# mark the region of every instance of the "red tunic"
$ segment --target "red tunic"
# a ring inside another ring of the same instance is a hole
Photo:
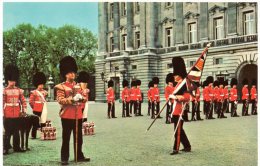
[[[58,102],[61,106],[62,111],[61,112],[60,117],[64,119],[76,119],[76,116],[78,120],[79,119],[82,119],[82,108],[81,104],[87,101],[86,100],[86,99],[82,93],[82,90],[77,91],[83,96],[83,101],[81,102],[75,102],[73,101],[74,91],[75,86],[79,86],[78,87],[80,86],[76,84],[76,82],[71,83],[67,82],[63,82],[63,83],[57,85],[54,87],[58,90],[56,91],[57,95],[57,100]],[[77,113],[77,116],[76,115]]]
[[[132,87],[130,90],[130,100],[135,101],[137,101],[137,93],[135,92],[137,92],[136,89],[137,88]]]
[[[115,96],[114,91],[112,87],[111,87],[106,90],[107,100],[108,103],[116,101],[115,100]]]
[[[147,93],[147,97],[149,101],[152,100],[152,91],[153,87],[149,88],[149,89]]]
[[[214,90],[214,101],[219,101],[220,99],[220,89],[217,87],[215,87]]]
[[[158,87],[155,88],[155,86],[151,91],[151,100],[154,101],[159,102],[160,100],[160,92]]]
[[[237,89],[235,88],[231,88],[230,93],[230,101],[236,101],[237,99]]]
[[[122,101],[130,102],[130,91],[127,87],[123,89],[121,93],[121,97]]]
[[[137,99],[138,101],[142,101],[142,97],[140,88],[136,88],[136,93]]]
[[[190,94],[188,93],[184,93],[183,95],[184,99],[178,101],[174,100],[173,106],[175,106],[173,109],[172,115],[180,115],[182,111],[184,104],[184,102],[188,102],[190,99]]]
[[[42,112],[43,107],[45,100],[46,102],[46,96],[47,98],[48,92],[44,90],[42,90],[37,92],[37,88],[36,90],[31,91],[29,101],[29,103],[33,111],[38,112]],[[44,98],[43,100],[42,98],[39,94],[38,92],[40,92]]]
[[[250,92],[251,96],[251,100],[253,100],[257,99],[257,92],[255,87],[252,87]]]
[[[248,100],[249,99],[249,95],[248,88],[244,86],[242,89],[242,100]]]
[[[220,102],[224,100],[224,89],[223,88],[219,88],[219,97],[218,101]]]
[[[5,87],[3,91],[3,95],[4,117],[7,118],[18,118],[20,113],[21,108],[23,112],[26,112],[27,106],[26,101],[23,94],[24,91],[21,89],[17,87],[12,87],[14,88],[9,87]]]
[[[203,100],[206,101],[210,101],[209,96],[209,90],[207,86],[205,88],[204,86],[203,93]]]
[[[224,99],[228,99],[229,97],[228,88],[227,87],[223,89],[224,97]]]
[[[174,88],[173,86],[167,85],[165,88],[165,98],[167,102],[169,98],[169,95],[173,94]]]
[[[195,94],[193,97],[191,94],[191,101],[200,101],[200,91],[199,86],[196,90]]]
[[[214,89],[211,87],[209,87],[209,101],[213,101],[214,99]]]

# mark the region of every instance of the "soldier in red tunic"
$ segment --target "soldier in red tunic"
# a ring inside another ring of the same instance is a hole
[[[69,155],[70,135],[73,130],[74,145],[74,149],[75,161],[81,162],[85,162],[90,161],[90,158],[85,158],[82,151],[82,143],[83,145],[82,136],[82,110],[81,103],[86,101],[86,99],[83,95],[79,84],[74,81],[76,76],[77,70],[77,65],[74,58],[67,56],[60,60],[60,73],[62,77],[65,81],[55,86],[56,91],[57,95],[57,100],[61,107],[60,114],[62,125],[62,136],[61,159],[61,165],[68,165]],[[76,140],[77,141],[77,149],[76,147]],[[76,155],[76,148],[78,153]],[[78,126],[78,131],[77,129]]]
[[[246,79],[244,79],[242,83],[243,83],[242,94],[243,107],[242,110],[242,116],[249,116],[248,112],[249,102],[249,97],[248,84],[248,80]]]
[[[81,104],[83,116],[83,120],[81,121],[86,122],[87,122],[88,114],[88,103],[90,90],[88,88],[89,78],[90,76],[88,75],[90,74],[85,71],[80,71],[82,72],[79,72],[78,76],[77,81],[79,84],[81,88],[82,92],[82,94],[85,98],[86,99],[84,103],[83,101]]]
[[[124,89],[123,89],[121,94],[122,104],[123,102],[122,107],[122,117],[132,117],[129,115],[129,111],[130,95],[130,90],[128,88],[129,84],[127,80],[124,79],[122,83],[122,85]]]
[[[228,80],[225,80],[224,83],[224,87],[223,91],[224,95],[224,101],[223,112],[225,113],[229,113],[229,97],[228,84]]]
[[[152,96],[151,94],[152,98],[152,117],[150,118],[154,119],[155,118],[155,114],[156,115],[159,113],[160,109],[160,92],[158,86],[159,82],[159,78],[157,77],[155,77],[151,80],[153,80],[154,87],[151,92]],[[159,115],[158,118],[163,118],[159,116],[161,115]],[[156,110],[156,114],[155,112]]]
[[[213,82],[214,92],[214,113],[218,113],[219,103],[218,104],[219,94],[219,82],[220,81],[216,80]]]
[[[231,117],[239,117],[237,114],[237,102],[238,104],[237,99],[237,79],[233,78],[231,80],[230,86],[231,85],[230,95],[231,109]]]
[[[8,84],[6,88],[4,88],[3,93],[3,104],[4,126],[5,132],[4,143],[4,147],[5,153],[3,154],[8,154],[8,150],[11,148],[10,141],[11,135],[13,135],[13,148],[15,152],[23,152],[24,150],[20,147],[19,126],[20,125],[24,125],[19,123],[19,117],[23,116],[25,115],[27,111],[27,107],[25,98],[23,92],[25,91],[15,86],[18,82],[19,78],[19,72],[18,67],[12,64],[8,64],[5,68],[4,74],[7,85]]]
[[[131,84],[130,95],[130,114],[132,114],[132,110],[134,109],[134,111],[133,111],[136,116],[137,108],[137,100],[136,85],[137,87],[136,82],[136,80],[132,80]]]
[[[36,88],[35,90],[31,91],[29,101],[29,103],[33,111],[33,114],[37,115],[40,119],[41,122],[40,126],[33,126],[32,130],[31,135],[33,139],[36,139],[37,131],[37,127],[39,127],[42,129],[45,125],[46,120],[47,116],[47,110],[44,110],[45,111],[43,117],[41,118],[43,110],[43,109],[47,109],[48,108],[44,108],[44,104],[46,104],[46,98],[48,94],[48,92],[43,89],[46,82],[46,77],[44,73],[40,72],[37,72],[33,77],[33,84]]]
[[[181,143],[182,143],[184,147],[185,148],[180,151],[189,152],[191,151],[191,146],[189,141],[183,128],[183,124],[184,122],[181,116],[184,104],[190,101],[190,96],[188,92],[186,91],[181,91],[177,94],[179,95],[170,95],[170,98],[175,100],[174,101],[173,104],[174,106],[172,114],[174,126],[175,129],[177,129],[175,135],[175,139],[173,149],[173,153],[172,151],[171,155],[175,155],[179,153],[180,142]],[[186,76],[187,74],[185,65],[184,60],[180,57],[176,57],[172,59],[173,67],[174,71],[173,75],[174,75],[175,82],[177,82],[176,88],[178,86]],[[179,123],[178,125],[179,118],[181,118]]]
[[[250,92],[251,96],[252,109],[251,112],[252,115],[257,115],[257,92],[256,88],[257,82],[256,84],[256,80],[255,78],[252,82],[252,87]]]
[[[224,114],[224,90],[223,88],[224,84],[224,80],[220,80],[219,83],[219,89],[218,104],[219,105],[218,112],[218,118],[227,118]]]
[[[173,73],[168,73],[170,74],[167,74],[166,78],[166,82],[167,86],[165,88],[165,98],[167,103],[166,114],[166,119],[165,123],[168,124],[172,123],[171,122],[171,118],[170,114],[171,115],[173,106],[170,100],[169,99],[169,95],[173,94],[174,89],[173,82],[174,84],[174,80]]]
[[[107,98],[108,108],[108,116],[109,120],[111,118],[118,118],[115,115],[115,95],[113,87],[114,86],[114,82],[111,80],[109,80],[108,83],[108,89],[106,91]]]
[[[142,93],[140,88],[141,84],[141,80],[136,80],[136,84],[137,86],[136,90],[137,102],[137,111],[136,115],[139,116],[144,116],[141,114],[141,110],[142,100],[143,100],[142,97]]]
[[[208,114],[207,115],[208,119],[216,119],[213,116],[213,107],[214,95],[213,82],[214,80],[212,76],[208,76],[206,80],[207,80],[208,86],[207,91],[206,93],[208,94],[207,99],[206,99],[208,103],[207,106],[207,110]]]
[[[199,120],[203,120],[200,116],[200,87],[198,83],[197,85],[197,89],[192,92],[194,92],[194,96],[191,96],[192,104],[192,116],[191,120],[194,121]],[[196,113],[196,117],[195,119],[195,115]]]
[[[152,81],[150,81],[148,85],[148,89],[149,88],[147,92],[148,104],[148,111],[147,115],[150,116],[150,112],[152,107],[152,92],[153,86],[154,86]]]
[[[208,85],[207,87],[208,84],[206,79],[204,82],[203,80],[203,93],[202,91],[203,99],[203,111],[204,115],[206,115],[207,117],[208,112],[207,111],[207,107],[208,101],[206,100],[210,97],[207,96],[209,95],[208,92]]]

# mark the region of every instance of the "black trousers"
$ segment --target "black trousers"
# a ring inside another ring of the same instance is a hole
[[[179,151],[180,144],[181,142],[185,149],[186,148],[191,148],[190,142],[189,141],[183,128],[183,125],[184,121],[182,120],[180,120],[180,122],[178,126],[178,129],[177,126],[178,121],[180,117],[181,116],[175,115],[173,116],[174,130],[176,129],[177,127],[176,133],[175,134],[175,139],[173,149],[175,151]]]
[[[62,139],[61,156],[61,160],[64,161],[68,161],[69,159],[69,151],[70,139],[71,131],[73,131],[74,152],[74,156],[76,153],[75,154],[76,140],[76,120],[74,119],[63,119],[63,118],[61,119],[62,125]],[[82,150],[82,143],[83,145],[82,136],[82,119],[78,119],[78,136],[77,143],[78,141],[77,152],[77,158],[80,159],[84,158],[84,156]]]
[[[209,118],[213,118],[213,103],[209,101],[206,101],[206,117]]]
[[[218,108],[219,110],[218,106],[218,102],[216,101],[214,101],[214,113],[217,114],[218,112]]]
[[[192,119],[191,120],[195,119],[195,115],[196,113],[196,118],[197,120],[201,119],[200,114],[200,102],[198,101],[196,105],[194,100],[193,102],[192,100]]]
[[[207,101],[203,100],[203,112],[205,116],[206,114],[206,102]]]
[[[220,118],[224,117],[224,103],[225,105],[224,101],[222,102],[218,102],[218,118]]]
[[[138,102],[137,103],[137,115],[141,115],[141,108],[142,102],[140,101]]]
[[[152,104],[149,100],[148,103],[148,116],[150,116],[150,112],[152,107]]]
[[[122,105],[122,117],[129,116],[129,102],[123,102]]]
[[[47,125],[45,123],[41,123],[39,126],[39,124],[36,126],[33,125],[32,132],[31,131],[31,136],[34,138],[36,138],[37,134],[37,130],[40,126],[41,129]],[[40,119],[42,112],[39,112],[33,111],[33,114],[38,116]]]
[[[224,113],[228,112],[228,105],[229,107],[228,103],[229,104],[227,99],[224,99],[223,107],[223,111]]]
[[[237,116],[237,108],[235,108],[235,104],[234,101],[229,102],[231,103],[231,117]]]
[[[114,118],[115,116],[115,104],[113,101],[112,105],[109,101],[108,106],[107,115],[110,119],[111,117]]]
[[[133,100],[131,100],[130,103],[130,114],[132,114],[132,112],[134,112],[135,115],[137,112],[137,101]],[[132,111],[132,110],[133,110],[133,111]]]
[[[172,122],[171,117],[172,110],[173,108],[173,102],[170,106],[169,103],[170,102],[167,102],[166,111],[166,123],[171,123]]]
[[[248,115],[248,109],[249,105],[247,104],[249,104],[246,100],[242,100],[243,102],[242,112],[242,116],[247,115]]]
[[[4,147],[5,149],[9,149],[10,144],[10,140],[12,134],[13,136],[13,149],[15,150],[19,150],[20,148],[20,141],[19,128],[20,122],[19,118],[5,118],[4,121],[5,134],[4,143]]]
[[[159,113],[160,109],[160,102],[152,102],[152,112],[151,117],[154,118],[156,114],[157,115]]]
[[[251,112],[252,115],[256,115],[257,114],[256,101],[257,100],[253,100],[251,101],[252,105]]]

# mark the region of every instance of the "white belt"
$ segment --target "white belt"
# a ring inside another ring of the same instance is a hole
[[[247,94],[245,95],[250,95],[248,94]]]
[[[19,103],[8,103],[4,104],[7,106],[19,106]]]
[[[43,103],[41,104],[45,103],[40,101],[35,101],[35,103]]]
[[[154,96],[158,96],[160,95],[156,95]]]

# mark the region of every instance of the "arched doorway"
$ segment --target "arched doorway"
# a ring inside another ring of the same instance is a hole
[[[243,87],[242,83],[245,78],[248,79],[249,85],[248,83],[249,87],[249,91],[251,87],[251,83],[253,79],[257,79],[257,65],[255,64],[244,63],[246,64],[241,64],[239,68],[238,69],[237,73],[238,83],[238,88],[237,86],[238,92],[238,98],[241,99],[242,87]]]

